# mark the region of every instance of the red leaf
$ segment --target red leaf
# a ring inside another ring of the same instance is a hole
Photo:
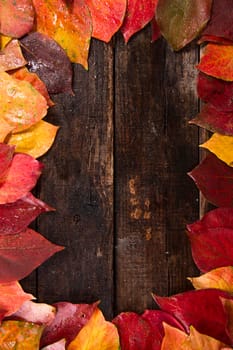
[[[6,1],[0,1],[0,33],[1,33],[7,36],[18,38],[26,34],[32,29],[34,20],[34,10],[32,0],[8,0]]]
[[[202,33],[202,36],[211,36],[218,37],[221,42],[221,39],[233,40],[233,28],[232,24],[233,12],[232,0],[213,0],[213,2],[210,21],[208,23],[206,27]]]
[[[55,342],[63,338],[65,338],[67,342],[66,345],[68,345],[76,336],[82,328],[90,319],[94,311],[97,307],[98,303],[88,304],[74,304],[66,302],[58,302],[53,305],[57,310],[55,318],[53,322],[47,327],[45,329],[42,335],[41,342],[42,347]]]
[[[15,147],[2,143],[0,143],[0,185],[3,180],[4,182],[4,177],[5,177],[9,167],[12,161]]]
[[[160,350],[161,348],[162,341],[165,333],[164,334],[164,329],[163,324],[164,322],[181,330],[184,331],[184,327],[183,326],[175,317],[168,313],[160,310],[147,310],[143,313],[142,318],[147,321],[148,321],[151,327],[153,335],[153,341],[151,345],[151,349],[156,350]]]
[[[123,22],[125,14],[127,2],[126,0],[85,0],[90,10],[93,23],[93,31],[92,36],[103,41],[108,42],[110,41],[112,37],[118,30],[121,26]]]
[[[19,232],[25,230],[30,223],[41,213],[53,210],[53,208],[49,207],[47,204],[36,198],[30,193],[28,193],[22,198],[13,203],[4,204],[0,205],[0,234],[14,234]]]
[[[152,330],[150,324],[144,319],[140,316],[135,313],[131,312],[120,313],[116,318],[114,318],[112,322],[117,326],[120,338],[121,350],[145,350],[152,349],[151,345],[153,341],[154,335],[152,334]]]
[[[233,111],[230,112],[222,111],[217,110],[215,107],[208,103],[207,104],[203,106],[199,114],[193,119],[188,123],[193,124],[195,124],[210,131],[219,133],[225,135],[229,135],[229,136],[233,135]]]
[[[155,18],[154,16],[151,22],[152,30],[152,42],[155,42],[161,35],[161,33],[157,22]]]
[[[212,77],[200,72],[198,76],[197,86],[198,96],[205,102],[207,102],[214,106],[217,110],[224,111],[233,111],[233,82],[227,82],[223,80]]]
[[[28,229],[18,234],[4,235],[0,235],[0,283],[9,282],[22,279],[29,274],[51,256],[55,253],[63,249],[63,247],[58,246],[50,242],[38,233],[28,228]]]
[[[158,0],[128,0],[125,18],[121,29],[125,40],[127,43],[131,36],[143,28],[153,19],[155,15],[155,11],[157,6]]]
[[[224,207],[233,207],[233,168],[228,166],[214,155],[211,152],[201,163],[188,174],[194,181],[207,200],[213,204],[217,206]]]
[[[222,38],[214,36],[208,35],[204,35],[198,40],[198,44],[201,44],[206,41],[206,42],[210,42],[226,45],[232,45],[232,41],[230,40],[229,40]]]
[[[0,204],[11,203],[16,201],[26,195],[35,185],[39,176],[40,176],[43,165],[32,157],[28,155],[24,154],[15,154],[14,156],[8,172],[5,178],[3,183],[0,184]]]
[[[198,267],[202,272],[207,272],[213,269],[220,267],[233,265],[233,248],[232,244],[233,236],[233,208],[219,208],[209,212],[200,220],[192,224],[187,226],[189,238],[191,242],[193,259]]]
[[[226,330],[227,320],[227,316],[225,312],[220,298],[224,298],[233,300],[228,293],[213,289],[202,290],[190,291],[169,297],[161,297],[154,295],[154,299],[161,309],[172,314],[174,316],[184,325],[187,333],[189,333],[189,328],[191,325],[201,333],[208,335],[221,341],[227,344],[231,344],[231,343]]]

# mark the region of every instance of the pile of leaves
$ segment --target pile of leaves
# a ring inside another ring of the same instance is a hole
[[[34,0],[0,0],[0,108],[1,112],[0,135],[0,331],[0,349],[87,350],[167,350],[232,349],[233,341],[233,141],[233,0]],[[199,72],[197,84],[198,95],[203,102],[201,111],[191,122],[213,133],[210,139],[200,146],[210,151],[204,160],[189,173],[205,198],[218,208],[208,212],[201,220],[187,226],[187,233],[190,239],[194,261],[202,273],[200,277],[190,278],[194,289],[180,294],[167,297],[152,295],[159,309],[146,311],[141,315],[131,312],[122,313],[110,322],[106,321],[97,303],[91,304],[76,304],[61,302],[51,305],[33,302],[34,296],[24,292],[18,281],[25,277],[52,255],[64,248],[52,243],[30,228],[29,224],[40,214],[54,209],[31,194],[44,166],[36,159],[46,153],[53,144],[58,127],[44,121],[48,108],[53,105],[50,94],[63,92],[72,94],[72,62],[88,67],[88,54],[91,37],[108,42],[117,31],[121,31],[126,42],[150,21],[152,26],[152,41],[163,36],[174,50],[179,50],[196,38],[205,46],[201,60],[197,68]]]

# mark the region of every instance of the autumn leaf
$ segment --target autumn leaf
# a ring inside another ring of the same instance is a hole
[[[50,107],[54,105],[53,101],[50,98],[47,88],[45,84],[39,77],[36,73],[32,73],[25,67],[22,68],[21,68],[9,73],[13,76],[13,77],[19,80],[21,80],[28,81],[46,100],[49,107],[50,105]],[[67,76],[67,80],[68,82],[68,78]]]
[[[233,265],[233,258],[232,243],[231,245],[233,234],[233,208],[218,208],[207,213],[202,219],[195,222],[193,224],[187,225],[188,232],[188,236],[191,242],[192,253],[195,263],[202,272],[207,272],[219,267],[223,267]]]
[[[64,0],[33,0],[34,7],[35,7],[37,23],[36,27],[37,31],[46,35],[55,40],[66,52],[71,62],[82,64],[85,68],[89,67],[87,61],[88,57],[92,27],[92,22],[88,6],[86,4],[83,0],[74,0],[68,5]],[[39,77],[43,80],[41,76]]]
[[[127,0],[85,0],[90,10],[93,23],[93,30],[92,35],[93,37],[106,42],[109,42],[114,34],[118,31],[122,24],[124,19],[127,4]]]
[[[0,49],[3,50],[8,43],[12,40],[12,37],[6,36],[0,33]]]
[[[22,279],[32,272],[36,268],[40,265],[51,256],[57,252],[62,250],[63,248],[52,243],[47,240],[42,236],[38,233],[33,230],[28,228],[24,231],[18,234],[0,235],[0,264],[1,268],[0,273],[0,283],[4,283]]]
[[[72,94],[72,69],[70,61],[65,51],[56,41],[44,34],[34,32],[21,39],[22,50],[24,55],[27,60],[29,69],[32,73],[36,73],[44,83],[49,92],[50,93],[54,94],[63,92]],[[43,6],[45,6],[45,2]]]
[[[194,181],[197,186],[203,194],[208,201],[217,206],[224,207],[229,207],[233,206],[233,171],[232,167],[227,166],[224,162],[220,161],[216,156],[211,153],[196,167],[188,174]]]
[[[188,123],[193,124],[194,124],[206,129],[210,131],[220,133],[224,135],[229,135],[229,136],[233,135],[233,111],[229,112],[221,111],[218,110],[213,106],[208,103],[207,104],[203,106],[199,114],[193,119]]]
[[[224,348],[222,347],[227,347],[225,346],[227,345],[218,340],[204,334],[199,333],[195,328],[191,326],[190,329],[190,334],[186,339],[182,345],[181,348],[183,350],[198,350],[202,349],[215,350],[220,350]]]
[[[15,154],[12,161],[8,171],[4,179],[4,182],[0,183],[0,204],[12,203],[25,196],[35,185],[41,173],[43,165],[39,162],[30,156],[25,154]]]
[[[8,0],[6,1],[0,1],[0,33],[1,33],[7,36],[18,38],[26,34],[32,29],[34,21],[34,10],[32,0]]]
[[[8,74],[4,72],[0,72],[0,104],[1,118],[10,125],[10,126],[14,128],[14,132],[18,132],[28,128],[43,118],[47,113],[47,103],[45,99],[32,85],[25,81],[20,81],[14,78]]]
[[[26,65],[27,63],[22,53],[18,40],[14,39],[9,42],[6,46],[0,53],[0,71],[6,71],[16,69]]]
[[[39,350],[39,343],[42,331],[43,331],[43,327],[39,325],[34,324],[21,321],[14,321],[8,320],[10,321],[5,321],[1,323],[0,330],[0,346],[1,350]]]
[[[4,317],[11,315],[17,311],[23,304],[25,302],[29,300],[34,299],[33,295],[24,292],[22,288],[18,282],[16,281],[11,281],[13,282],[5,283],[0,283],[0,310],[4,310],[5,314]]]
[[[73,340],[82,328],[83,326],[87,324],[96,308],[98,303],[88,304],[74,304],[67,302],[58,302],[53,305],[56,309],[56,315],[54,321],[50,325],[46,327],[43,333],[41,341],[41,346],[45,346],[56,342],[60,339],[65,338],[67,342],[67,345]]]
[[[11,134],[7,139],[7,143],[11,145],[15,145],[15,152],[18,152],[28,154],[35,158],[41,157],[43,155],[50,149],[54,142],[58,129],[58,127],[46,122],[42,120],[37,123],[26,130],[19,133]]]
[[[14,153],[15,147],[13,146],[7,145],[3,143],[0,143],[0,183],[3,182],[6,175],[8,171],[12,161]]]
[[[182,346],[184,342],[187,338],[187,334],[176,328],[168,324],[165,323],[163,324],[164,328],[164,336],[161,347],[161,350],[181,350],[183,349]]]
[[[220,111],[233,112],[233,82],[229,82],[209,76],[199,71],[197,83],[197,89],[198,95],[204,102],[208,102],[218,110]]]
[[[125,18],[123,24],[121,28],[125,41],[127,43],[131,36],[143,28],[153,19],[155,15],[155,11],[157,6],[158,0],[128,0]]]
[[[232,41],[227,39],[222,38],[211,35],[202,35],[199,39],[197,43],[200,44],[204,43],[205,42],[210,42],[219,44],[228,45],[232,45]]]
[[[206,46],[204,52],[200,62],[197,66],[198,69],[204,73],[214,77],[220,79],[227,81],[233,81],[233,45],[220,45],[211,43]]]
[[[157,22],[155,18],[154,16],[151,22],[152,32],[152,42],[155,42],[161,35],[161,33]]]
[[[119,341],[119,337],[116,326],[111,323],[105,320],[103,315],[101,311],[97,308],[96,308],[87,324],[82,328],[74,340],[68,345],[67,350],[119,350],[120,345]]]
[[[214,0],[213,3],[210,20],[202,33],[202,36],[210,38],[211,37],[217,37],[220,43],[222,39],[226,39],[232,41],[233,41],[233,29],[232,24],[233,10],[232,1],[230,0]]]
[[[187,0],[159,0],[156,12],[156,17],[160,30],[162,34],[174,50],[178,50],[182,48],[198,36],[205,26],[209,19],[211,10],[212,0],[195,0],[191,1]]]
[[[149,322],[137,314],[133,312],[124,312],[115,317],[112,322],[116,325],[119,333],[120,338],[121,350],[138,350],[136,349],[146,350],[150,347],[152,350],[152,344],[154,340],[154,336]],[[154,346],[153,349],[157,349]]]
[[[233,269],[232,265],[227,267],[221,267],[210,271],[198,277],[187,278],[191,281],[191,282],[195,289],[204,289],[213,288],[225,291],[229,293],[233,294]]]
[[[233,341],[233,301],[229,299],[221,298],[221,301],[224,309],[227,316],[227,319],[226,330],[228,334],[230,339],[231,339],[231,345]]]
[[[187,333],[189,333],[189,328],[191,325],[196,328],[198,332],[205,334],[218,340],[226,344],[232,344],[226,329],[227,317],[220,298],[223,298],[233,300],[228,293],[214,289],[206,289],[204,290],[198,290],[185,292],[168,297],[161,297],[154,295],[154,299],[161,309],[172,314],[175,317],[184,325]]]
[[[65,350],[66,348],[66,343],[65,339],[61,339],[61,340],[57,342],[42,348],[40,349],[43,350]]]
[[[214,153],[217,157],[228,165],[232,167],[233,165],[233,136],[227,136],[216,133],[214,134],[213,134],[211,138],[201,145],[200,146],[200,147],[205,148]]]

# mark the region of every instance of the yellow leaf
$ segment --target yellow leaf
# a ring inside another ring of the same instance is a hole
[[[81,330],[73,341],[68,345],[68,350],[117,350],[120,348],[119,337],[118,332],[115,326],[111,323],[106,321],[101,311],[97,308],[94,312],[91,318],[85,326]]]
[[[226,346],[225,344],[209,336],[199,333],[194,327],[190,327],[190,334],[182,345],[181,350],[219,350]]]
[[[213,153],[221,160],[230,166],[233,166],[233,136],[227,136],[216,133],[212,135],[212,136],[208,141],[201,145],[200,146],[207,149]]]
[[[3,321],[0,327],[0,350],[38,350],[39,348],[40,338],[43,330],[43,326],[40,326],[35,324],[22,321]]]
[[[8,36],[6,36],[2,34],[0,34],[0,49],[2,49],[10,42],[12,38]]]
[[[37,123],[28,129],[19,133],[12,134],[7,141],[8,144],[16,146],[15,152],[28,154],[36,158],[40,157],[48,151],[52,145],[54,141],[58,128],[58,127],[46,122],[41,120]]]
[[[222,290],[233,294],[233,269],[232,265],[227,267],[220,267],[198,277],[191,278],[187,278],[191,281],[195,289],[204,289],[213,288]]]
[[[4,142],[5,139],[10,132],[13,131],[14,127],[8,124],[4,119],[0,117],[0,142]]]

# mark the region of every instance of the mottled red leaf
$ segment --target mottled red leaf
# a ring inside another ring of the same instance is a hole
[[[217,110],[224,111],[233,111],[233,82],[227,82],[223,80],[212,77],[200,72],[198,76],[197,84],[197,88],[198,96],[205,102],[207,102],[214,106]]]
[[[47,88],[49,93],[59,93],[63,92],[72,93],[72,70],[70,61],[63,48],[57,43],[46,35],[36,32],[34,32],[21,39],[22,50],[25,57],[28,63],[29,70],[34,73],[36,73],[45,84]]]
[[[44,330],[41,341],[41,346],[45,346],[53,343],[63,338],[65,338],[67,342],[67,345],[73,340],[82,328],[90,319],[94,311],[97,307],[98,303],[88,304],[74,304],[66,302],[59,302],[52,305],[55,306],[57,311],[56,316],[53,322]]]
[[[4,283],[22,279],[29,274],[51,256],[55,253],[63,249],[63,247],[58,246],[50,242],[41,235],[33,230],[28,228],[24,231],[18,234],[4,235],[0,235],[0,283]]]
[[[26,65],[26,60],[25,60],[20,47],[19,42],[18,40],[14,39],[9,42],[6,46],[0,53],[0,70],[3,71],[13,70]]]
[[[34,10],[32,0],[8,0],[6,1],[0,1],[0,33],[1,33],[7,36],[18,38],[26,34],[32,29],[34,21]]]
[[[233,168],[228,166],[214,155],[211,152],[203,161],[188,174],[194,181],[207,200],[213,204],[220,207],[233,207]]]
[[[151,346],[154,336],[149,322],[137,314],[132,312],[126,312],[120,314],[114,318],[112,322],[116,325],[119,333],[120,338],[121,350],[145,350],[152,349]],[[155,349],[157,348],[152,348]]]
[[[232,26],[233,11],[232,0],[213,0],[213,3],[211,13],[211,17],[206,27],[202,33],[202,36],[213,36],[217,37],[221,40],[222,39],[232,40],[233,42],[233,24]]]
[[[160,29],[162,34],[172,47],[174,50],[178,50],[182,48],[187,44],[197,37],[202,30],[205,26],[209,19],[211,10],[212,0],[192,0],[194,1],[186,0],[159,0],[156,13],[156,18]]]
[[[228,266],[233,265],[233,249],[232,245],[233,235],[233,208],[219,208],[209,212],[200,220],[187,226],[189,238],[191,242],[192,252],[193,258],[200,271],[207,272],[218,267]]]
[[[121,26],[123,22],[125,14],[127,4],[127,0],[85,0],[90,10],[93,22],[93,31],[92,36],[103,41],[108,42],[110,41],[112,37],[118,30]]]
[[[229,136],[233,135],[233,111],[229,112],[225,111],[221,111],[217,110],[214,106],[208,103],[207,104],[203,106],[199,114],[188,123],[193,124],[194,124],[213,132],[216,132],[225,135],[229,135]]]
[[[44,212],[54,210],[50,207],[47,204],[36,198],[30,193],[27,193],[25,196],[15,202],[6,204],[0,204],[0,234],[14,234],[19,232],[25,230],[30,223],[39,215]]]
[[[154,17],[151,22],[152,32],[152,42],[155,42],[161,35],[161,33],[157,22],[155,18],[156,17]]]
[[[186,332],[189,333],[189,328],[191,325],[197,329],[201,333],[208,335],[221,341],[226,344],[232,344],[226,331],[227,317],[220,298],[223,298],[233,300],[228,293],[214,289],[207,289],[205,290],[200,290],[190,291],[168,297],[161,297],[154,295],[154,299],[161,309],[172,314],[175,317],[183,324],[186,329]]]
[[[125,40],[127,43],[131,36],[140,30],[153,19],[155,15],[155,11],[157,6],[158,0],[128,0],[125,18],[121,29]]]
[[[15,154],[11,164],[3,182],[0,185],[0,204],[12,203],[16,201],[26,195],[35,185],[39,176],[40,176],[43,165],[32,157],[28,155],[24,154]]]
[[[145,320],[150,324],[153,335],[153,340],[151,344],[151,349],[156,350],[160,350],[161,348],[162,341],[164,336],[164,329],[163,324],[164,322],[179,329],[184,331],[184,328],[182,324],[172,315],[168,313],[161,310],[147,310],[143,313],[142,318]]]
[[[7,145],[3,143],[0,143],[0,185],[4,178],[12,161],[15,147],[13,146]]]

